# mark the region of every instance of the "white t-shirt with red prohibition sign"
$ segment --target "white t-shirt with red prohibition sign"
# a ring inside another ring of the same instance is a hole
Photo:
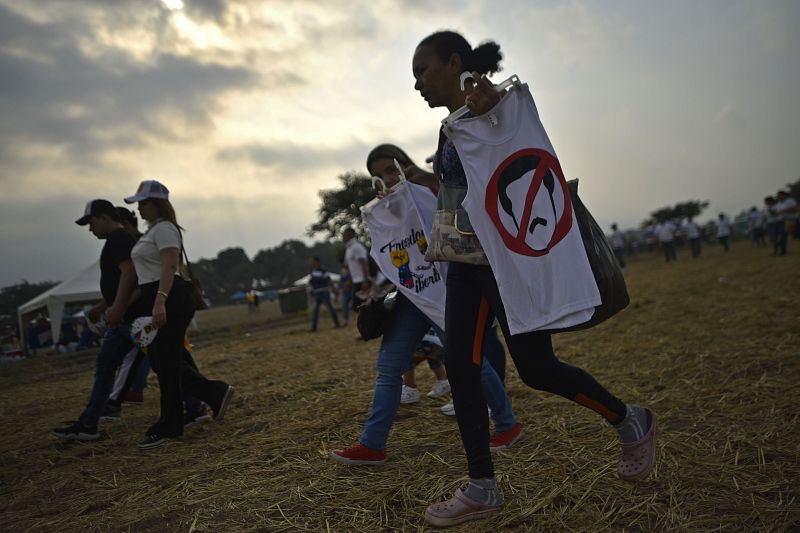
[[[564,328],[581,324],[590,319],[601,300],[579,230],[566,180],[554,150],[540,121],[536,107],[526,84],[509,91],[493,109],[484,115],[457,120],[444,130],[454,143],[467,178],[468,192],[463,203],[493,271],[512,335],[538,330]]]

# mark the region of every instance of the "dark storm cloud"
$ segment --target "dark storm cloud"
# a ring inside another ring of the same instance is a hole
[[[191,17],[201,19],[209,19],[221,24],[227,11],[227,6],[225,0],[186,0],[184,3],[185,9]]]
[[[242,66],[203,62],[195,58],[159,52],[145,61],[138,60],[124,50],[106,48],[99,54],[90,56],[80,48],[79,39],[86,36],[82,21],[67,18],[56,23],[39,23],[0,4],[0,115],[0,137],[5,145],[42,144],[66,149],[73,159],[90,158],[109,148],[136,146],[165,138],[179,138],[195,128],[211,125],[217,96],[227,91],[251,87],[261,82],[254,70]]]

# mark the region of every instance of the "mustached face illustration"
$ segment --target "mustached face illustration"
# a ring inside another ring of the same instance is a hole
[[[396,250],[390,252],[390,255],[392,263],[398,270],[400,283],[407,288],[413,288],[414,282],[409,263],[410,262],[409,253],[405,250]]]

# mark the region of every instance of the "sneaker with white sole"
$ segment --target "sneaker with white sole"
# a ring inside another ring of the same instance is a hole
[[[202,406],[201,409],[195,412],[186,412],[184,416],[184,430],[204,423],[213,419],[204,406]]]
[[[437,380],[428,394],[427,392],[427,397],[433,399],[441,397],[451,392],[451,388],[448,380],[444,379],[442,380]]]
[[[385,462],[387,455],[385,450],[375,450],[358,443],[354,445],[343,449],[331,451],[331,459],[341,463],[356,465],[379,465]]]
[[[142,441],[138,442],[138,448],[141,450],[146,450],[151,449],[162,446],[173,440],[178,437],[168,437],[164,435],[158,433],[154,433],[145,436]]]
[[[419,402],[420,398],[420,394],[418,389],[416,388],[403,385],[402,388],[400,404],[409,404]]]
[[[121,406],[110,403],[106,403],[99,419],[102,421],[110,422],[117,421],[121,420]]]
[[[447,416],[455,416],[455,410],[454,405],[452,401],[451,401],[440,407],[440,409],[443,414]]]
[[[99,434],[96,427],[88,427],[84,425],[79,421],[77,421],[66,427],[56,428],[54,431],[54,435],[63,440],[94,441],[99,440]]]
[[[493,453],[510,448],[513,444],[517,442],[521,436],[522,432],[522,425],[516,422],[515,425],[510,429],[506,431],[495,431],[490,437],[490,451]]]

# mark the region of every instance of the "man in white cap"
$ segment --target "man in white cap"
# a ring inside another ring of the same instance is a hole
[[[137,284],[137,278],[131,259],[131,251],[135,243],[134,238],[124,230],[116,209],[108,200],[97,199],[87,202],[83,216],[75,222],[81,226],[89,225],[89,229],[97,238],[105,241],[100,258],[101,279],[100,286],[103,300],[89,312],[89,319],[95,322],[104,311],[108,326],[95,364],[95,377],[89,401],[84,411],[75,423],[53,430],[56,436],[65,440],[93,441],[99,438],[97,427],[114,384],[115,372],[133,345],[129,332],[131,316],[125,317],[132,292]]]

